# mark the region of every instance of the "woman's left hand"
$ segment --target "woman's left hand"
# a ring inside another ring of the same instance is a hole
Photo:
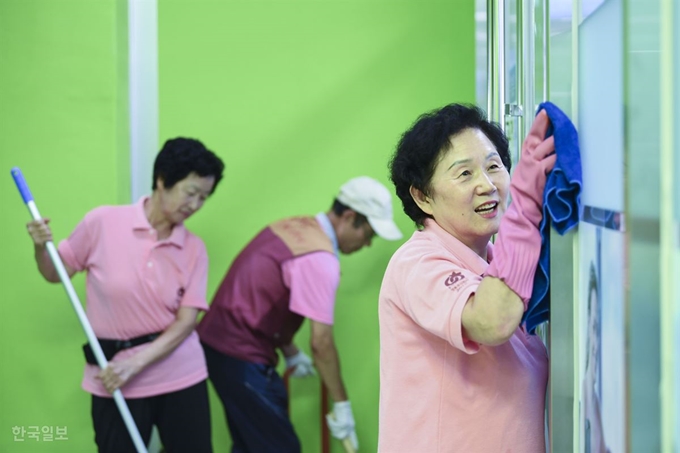
[[[175,320],[160,336],[133,355],[124,359],[116,360],[116,355],[108,364],[107,368],[101,371],[97,376],[110,394],[125,384],[149,365],[167,356],[179,346],[194,330],[199,310],[193,307],[181,307],[178,311]]]
[[[142,367],[137,364],[134,356],[118,361],[114,360],[109,362],[107,367],[97,375],[97,379],[100,379],[103,385],[109,393],[113,393],[116,390],[124,385],[133,377],[141,371]]]

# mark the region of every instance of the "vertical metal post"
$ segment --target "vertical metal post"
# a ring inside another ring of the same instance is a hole
[[[535,62],[535,24],[536,24],[534,12],[535,0],[525,0],[519,2],[518,9],[518,28],[520,35],[518,35],[518,42],[521,49],[518,54],[521,58],[518,63],[521,68],[522,79],[518,77],[518,103],[520,103],[521,111],[518,119],[522,138],[528,133],[532,120],[535,107],[535,81],[536,77]]]
[[[525,88],[531,84],[534,76],[533,71],[533,67],[526,66],[526,61],[528,42],[532,40],[533,21],[525,20],[527,5],[533,4],[533,0],[518,0],[516,6],[516,30],[517,35],[516,40],[517,44],[516,55],[516,100],[517,104],[512,111],[506,110],[506,114],[513,114],[515,123],[515,130],[519,133],[516,137],[517,147],[517,162],[519,161],[521,146],[524,137],[528,131],[524,131],[523,113],[530,108],[525,99],[528,92]]]
[[[674,31],[674,1],[664,0],[660,2],[660,88],[660,133],[661,137],[660,156],[660,266],[661,272],[660,276],[661,380],[660,390],[661,402],[661,452],[669,453],[680,448],[676,443],[676,428],[678,424],[675,405],[677,401],[676,394],[679,390],[675,385],[677,381],[675,374],[675,337],[674,325],[676,321],[675,288],[674,280],[678,274],[674,258],[678,245],[674,221],[674,185],[675,159],[674,155],[675,109],[676,96],[674,81],[674,57],[673,53]]]
[[[154,158],[158,150],[158,136],[159,132],[158,113],[158,11],[157,0],[128,0],[129,64],[129,96],[131,187],[132,201],[136,201],[139,197],[150,192]]]
[[[487,0],[487,60],[488,82],[488,107],[487,112],[489,120],[499,123],[502,129],[505,130],[504,112],[505,110],[505,56],[504,39],[505,29],[504,25],[505,11],[504,0]]]
[[[131,202],[135,202],[142,196],[151,191],[154,159],[158,149],[159,128],[158,99],[158,0],[127,0],[128,26],[128,90],[129,122],[130,184]],[[154,426],[148,449],[150,453],[160,452],[162,448],[157,428]]]
[[[487,49],[486,53],[487,63],[486,61],[487,77],[487,116],[489,120],[493,120],[493,109],[495,93],[493,76],[492,75],[495,71],[493,47],[495,14],[493,6],[493,0],[487,0],[486,13],[486,22],[487,34],[486,45]]]
[[[543,76],[542,97],[541,101],[545,101],[549,99],[550,87],[549,80],[549,74],[550,63],[549,59],[550,55],[549,51],[550,41],[550,17],[549,10],[550,12],[549,0],[542,0],[542,19],[543,24],[542,31],[542,41],[543,45],[542,49],[543,69]]]

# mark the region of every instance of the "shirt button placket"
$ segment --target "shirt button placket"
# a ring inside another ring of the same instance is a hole
[[[147,267],[150,271],[151,270],[153,266],[152,255],[155,245],[156,241],[155,240],[155,236],[156,232],[153,228],[149,230],[150,237],[152,238],[152,242],[147,252]]]

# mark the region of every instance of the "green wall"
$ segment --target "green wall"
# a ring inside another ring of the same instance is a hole
[[[81,346],[85,337],[62,287],[46,283],[39,274],[33,259],[32,244],[24,226],[31,218],[10,177],[11,167],[18,166],[23,171],[41,214],[52,219],[53,230],[57,240],[65,237],[88,210],[98,205],[124,202],[129,199],[128,158],[126,152],[125,79],[119,76],[127,70],[119,66],[119,13],[115,1],[0,0],[0,192],[3,215],[1,241],[0,279],[2,283],[0,345],[0,452],[94,452],[93,432],[89,415],[89,397],[80,387],[83,365]],[[37,426],[66,427],[68,440],[46,442],[25,437],[23,442],[14,441],[13,426],[22,427]],[[84,276],[77,276],[73,283],[83,298]]]
[[[314,214],[328,208],[339,186],[350,177],[367,174],[388,184],[386,163],[400,135],[420,113],[453,101],[474,102],[474,4],[470,1],[244,1],[164,0],[159,3],[159,142],[177,135],[198,137],[227,162],[226,176],[214,196],[188,225],[207,242],[211,263],[208,293],[212,295],[232,259],[251,237],[268,222],[292,214]],[[79,347],[85,339],[61,287],[43,282],[33,263],[31,244],[24,227],[29,217],[8,173],[14,165],[22,168],[42,213],[52,218],[56,239],[64,238],[92,206],[129,201],[129,177],[127,148],[124,2],[102,1],[0,0],[0,166],[7,175],[0,182],[5,221],[2,237],[3,328],[0,333],[0,452],[94,451],[88,396],[80,388],[83,361]],[[376,451],[379,385],[377,297],[384,268],[399,243],[376,240],[371,248],[342,258],[342,277],[336,311],[336,336],[345,380],[354,409],[362,451]],[[319,452],[319,380],[292,381],[292,416],[306,452]],[[11,426],[68,426],[69,440],[60,442],[13,441]],[[211,394],[215,453],[228,452],[229,441],[220,402]],[[413,230],[395,198],[396,220],[408,238]],[[309,353],[307,324],[298,335],[297,343]],[[80,276],[73,280],[81,295],[84,279]],[[333,451],[342,452],[340,444],[333,441]]]
[[[457,1],[238,1],[174,0],[159,3],[160,136],[188,135],[198,137],[223,157],[227,166],[225,180],[201,213],[190,221],[191,227],[206,241],[211,261],[208,292],[212,295],[234,257],[261,227],[278,218],[295,214],[314,214],[328,208],[339,186],[350,177],[366,174],[388,183],[387,161],[402,132],[423,112],[453,101],[474,102],[474,1]],[[379,347],[377,298],[386,262],[401,243],[376,240],[371,248],[342,258],[342,277],[337,300],[335,336],[341,357],[342,371],[355,414],[361,451],[377,450],[379,375]],[[292,381],[292,416],[305,452],[320,452],[319,379]],[[221,405],[213,392],[211,401],[215,452],[228,452],[229,441]],[[395,198],[397,222],[408,238],[414,229]],[[297,344],[309,353],[309,325],[305,324],[297,337]],[[333,441],[333,451],[342,452],[341,443]]]

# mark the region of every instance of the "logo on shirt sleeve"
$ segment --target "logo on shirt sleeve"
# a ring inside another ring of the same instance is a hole
[[[181,303],[181,301],[185,293],[185,289],[184,287],[180,287],[177,291],[176,303]]]
[[[462,273],[462,272],[457,271],[453,271],[446,279],[444,283],[445,285],[446,286],[450,288],[455,284],[465,279],[465,277]]]

